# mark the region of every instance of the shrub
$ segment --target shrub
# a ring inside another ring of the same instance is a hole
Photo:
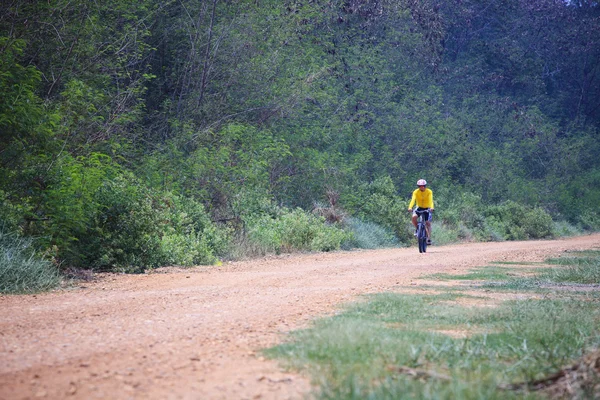
[[[373,182],[365,185],[361,185],[354,193],[345,195],[343,199],[349,210],[356,217],[363,221],[369,221],[382,227],[383,229],[392,231],[402,242],[406,237],[406,223],[409,217],[406,211],[409,199],[400,197],[396,194],[397,190],[392,180],[389,176],[377,177]]]
[[[261,254],[274,253],[281,253],[297,251],[329,251],[339,249],[342,242],[349,237],[349,233],[334,225],[327,224],[324,218],[316,216],[299,209],[292,210],[282,209],[278,215],[264,215],[247,218],[247,238],[253,248]]]
[[[20,232],[24,214],[25,214],[26,207],[23,203],[19,204],[11,200],[6,192],[0,190],[0,221],[4,224],[0,227],[6,231],[11,232]]]
[[[217,230],[200,203],[168,192],[160,193],[146,188],[130,176],[123,175],[105,185],[97,192],[97,201],[101,205],[94,218],[94,223],[83,236],[79,237],[75,245],[72,259],[75,266],[105,270],[119,269],[128,272],[140,272],[148,268],[170,265],[178,265],[185,266],[214,263],[227,244],[226,235]]]
[[[579,224],[584,230],[595,231],[600,230],[600,213],[586,209],[581,212],[580,213],[577,218]]]
[[[69,155],[60,156],[52,170],[52,177],[44,194],[42,203],[39,211],[43,217],[31,233],[41,237],[41,245],[47,248],[57,246],[61,259],[70,263],[78,258],[76,242],[89,233],[88,229],[92,226],[94,217],[102,205],[98,200],[98,193],[101,188],[122,174],[120,166],[109,156],[99,153],[93,153],[88,156],[73,157]]]
[[[70,266],[103,270],[110,270],[117,267],[130,272],[138,272],[146,267],[157,266],[160,259],[157,255],[160,244],[160,232],[162,221],[153,206],[154,201],[152,193],[144,189],[128,175],[122,175],[104,184],[95,195],[94,199],[99,205],[85,233],[77,238],[67,259]]]
[[[450,191],[446,189],[441,189],[435,193],[436,208],[436,212],[434,216],[434,220],[443,222],[444,229],[451,231],[455,231],[459,239],[463,239],[470,240],[474,238],[478,240],[487,240],[488,234],[483,213],[485,207],[480,196],[470,192],[462,192]]]
[[[32,246],[31,240],[22,238],[14,234],[10,234],[0,229],[0,293],[29,293],[52,289],[60,284],[60,276],[57,268],[49,261],[37,256]]]
[[[539,207],[527,207],[512,201],[508,201],[500,205],[488,207],[484,212],[486,231],[496,233],[501,236],[503,240],[523,240],[530,239],[549,238],[553,236],[554,223],[551,217],[546,211]]]
[[[217,256],[224,253],[228,245],[227,231],[223,229],[218,229],[212,222],[201,204],[190,198],[172,195],[168,197],[170,206],[164,210],[164,219],[168,222],[161,233],[160,250],[161,264],[188,266],[203,264],[214,264],[217,260]]]
[[[545,210],[540,207],[530,208],[526,210],[522,220],[527,238],[539,239],[540,238],[550,238],[554,236],[554,222],[549,214]]]

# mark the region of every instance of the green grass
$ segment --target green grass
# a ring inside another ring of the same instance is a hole
[[[520,262],[502,261],[495,261],[490,263],[490,264],[495,265],[515,265],[519,266],[526,265],[541,265],[544,263],[536,262]]]
[[[600,285],[600,251],[596,250],[589,250],[580,252],[566,253],[562,257],[547,260],[546,264],[551,266],[546,268],[540,268],[535,276],[527,277],[515,277],[502,282],[496,282],[488,283],[485,287],[494,287],[498,289],[519,290],[524,290],[529,289],[534,290],[548,288],[548,287],[556,289],[567,288],[574,291],[587,289],[591,286],[596,285]]]
[[[549,260],[549,262],[557,266],[549,269],[542,274],[542,278],[555,282],[565,282],[585,284],[593,284],[600,285],[600,250],[591,250],[593,251],[577,252],[568,256]]]
[[[291,333],[288,341],[265,351],[268,356],[279,359],[289,368],[307,373],[311,376],[316,388],[314,396],[321,399],[516,399],[543,398],[537,393],[517,392],[501,389],[502,385],[539,379],[554,373],[591,349],[600,347],[600,296],[598,291],[586,292],[573,291],[551,292],[540,300],[522,295],[493,307],[472,307],[462,300],[480,299],[490,295],[490,286],[480,285],[481,296],[468,296],[453,289],[433,295],[417,295],[386,293],[368,296],[365,302],[349,305],[336,316],[316,321],[311,328]],[[538,270],[536,277],[520,277],[511,269],[494,266],[475,270],[472,274],[447,277],[461,280],[465,279],[502,281],[498,289],[506,292],[512,284],[516,294],[538,290],[549,283],[560,284],[583,281],[588,282],[588,269],[594,269],[600,254],[586,253],[561,258],[554,267]],[[425,378],[417,379],[404,372],[425,371]],[[566,275],[550,271],[555,270],[574,269]]]
[[[342,248],[349,249],[355,248],[364,249],[372,249],[394,247],[399,246],[399,242],[392,231],[372,222],[366,221],[361,221],[360,219],[347,217],[345,223],[348,230],[352,233],[351,237],[342,243]]]
[[[0,293],[8,293],[12,294],[23,293],[33,293],[51,289],[57,287],[60,282],[60,276],[58,271],[52,263],[37,256],[31,245],[31,241],[21,238],[16,235],[6,233],[0,230]]]
[[[482,267],[474,269],[470,272],[465,274],[455,274],[457,275],[441,273],[429,275],[428,278],[432,278],[446,280],[490,280],[509,279],[510,277],[515,275],[515,268],[507,268],[492,266]]]

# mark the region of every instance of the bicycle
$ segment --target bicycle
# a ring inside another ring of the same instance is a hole
[[[419,253],[425,253],[428,245],[428,240],[426,228],[426,224],[427,220],[424,218],[424,214],[428,212],[428,218],[431,218],[431,209],[424,209],[420,210],[415,211],[418,217],[416,235],[418,242]]]

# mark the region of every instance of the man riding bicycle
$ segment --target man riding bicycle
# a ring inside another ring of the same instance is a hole
[[[427,244],[430,245],[431,241],[430,235],[431,231],[431,214],[434,210],[433,194],[431,189],[426,188],[427,182],[423,179],[418,179],[417,184],[418,188],[413,191],[411,200],[408,207],[408,211],[412,213],[412,223],[415,227],[415,237],[416,234],[418,214],[422,214],[426,222]],[[413,207],[416,203],[416,207],[413,211]]]

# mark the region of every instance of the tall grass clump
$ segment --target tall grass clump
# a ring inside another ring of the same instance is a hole
[[[19,237],[15,234],[8,233],[0,229],[0,293],[33,293],[51,289],[57,287],[60,282],[60,277],[58,269],[49,261],[38,256],[32,245],[31,240]]]
[[[350,249],[354,248],[361,249],[373,249],[395,247],[399,245],[398,240],[392,231],[376,223],[368,221],[364,221],[357,218],[347,217],[344,221],[346,228],[352,235],[341,245],[346,249]]]
[[[554,222],[554,230],[555,236],[560,237],[569,237],[578,235],[582,233],[582,229],[581,229],[567,221],[561,220]]]
[[[431,222],[432,238],[435,242],[436,245],[441,245],[459,242],[461,239],[466,240],[470,239],[469,235],[466,231],[466,227],[463,225],[456,226],[454,227],[439,221],[433,221]]]

